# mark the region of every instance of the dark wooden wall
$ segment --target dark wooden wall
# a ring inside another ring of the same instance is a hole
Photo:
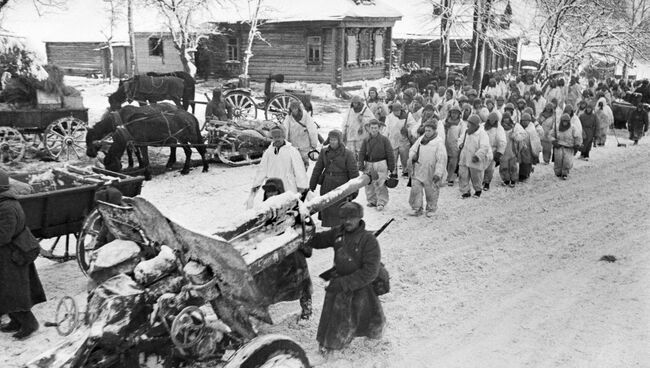
[[[103,67],[102,54],[98,49],[103,45],[99,42],[46,42],[46,50],[47,62],[58,66],[64,70],[68,75],[85,75],[92,71],[101,71]]]
[[[253,81],[264,81],[269,74],[284,74],[286,82],[300,81],[336,84],[342,82],[382,78],[389,72],[390,40],[391,27],[386,27],[387,21],[378,22],[370,21],[361,24],[369,28],[383,27],[387,29],[384,39],[384,56],[385,62],[374,65],[355,66],[344,66],[344,31],[346,24],[330,21],[304,22],[266,24],[260,31],[265,41],[255,40],[249,67],[249,75]],[[212,36],[202,44],[197,61],[198,74],[202,77],[235,77],[242,72],[242,65],[248,34],[248,26],[243,24],[221,25],[228,30],[222,34]],[[307,64],[307,36],[321,36],[322,62],[317,64]],[[227,46],[228,38],[238,38],[240,47],[240,63],[227,62]],[[389,22],[390,26],[395,22]]]
[[[131,73],[131,50],[129,46],[114,46],[113,49],[114,56],[113,57],[114,60],[113,65],[113,75],[118,78],[121,78],[128,74],[129,76]],[[101,50],[103,62],[102,69],[102,73],[106,76],[108,76],[109,64],[109,52],[108,48],[104,48]]]
[[[398,47],[400,47],[402,54],[400,64],[405,64],[412,61],[417,63],[422,67],[427,67],[434,70],[440,67],[440,48],[441,44],[439,40],[429,42],[417,40],[397,40]],[[516,53],[517,39],[507,40],[510,50],[507,57],[500,55],[494,55],[493,51],[488,47],[486,54],[485,69],[488,72],[493,72],[500,68],[507,69],[512,69],[516,67],[517,51]],[[471,63],[471,48],[464,40],[450,41],[450,63]]]

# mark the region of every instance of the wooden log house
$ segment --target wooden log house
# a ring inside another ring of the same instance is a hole
[[[300,81],[338,85],[345,82],[381,78],[389,75],[392,35],[392,29],[396,21],[400,19],[400,13],[382,0],[304,0],[300,2],[283,2],[279,0],[270,0],[268,7],[277,11],[265,15],[260,31],[264,40],[256,39],[252,47],[253,56],[250,60],[249,73],[252,80],[262,81],[270,74],[283,73],[287,81]],[[233,77],[241,73],[244,54],[247,46],[249,27],[245,19],[229,18],[227,13],[222,16],[228,19],[215,19],[213,23],[223,31],[212,36],[198,48],[196,58],[199,76]],[[246,10],[236,14],[248,14]]]

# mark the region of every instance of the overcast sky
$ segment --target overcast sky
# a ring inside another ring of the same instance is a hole
[[[10,4],[4,16],[0,21],[3,28],[30,39],[32,45],[44,54],[44,46],[41,42],[50,41],[101,41],[105,38],[100,32],[106,28],[107,18],[103,9],[103,2],[99,0],[69,0],[67,10],[50,9],[40,17],[31,0],[13,0]],[[116,37],[116,41],[128,41],[125,25],[123,26]]]

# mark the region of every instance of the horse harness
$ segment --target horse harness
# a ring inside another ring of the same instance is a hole
[[[137,122],[143,121],[154,116],[152,115],[143,117],[124,123],[118,111],[111,112],[113,127],[115,129],[115,133],[121,136],[126,141],[127,145],[133,145],[136,140],[127,128],[127,126]],[[168,132],[168,137],[160,141],[148,142],[136,142],[142,145],[153,145],[164,144],[171,138],[175,139],[175,144],[181,144],[178,140],[177,136],[182,132],[189,127],[189,124],[184,127],[173,134],[172,134],[169,120],[167,118],[165,112],[161,111],[159,112],[165,121]]]

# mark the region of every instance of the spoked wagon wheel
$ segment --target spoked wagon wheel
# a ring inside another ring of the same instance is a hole
[[[73,117],[63,117],[49,124],[45,132],[45,150],[51,158],[62,161],[67,161],[77,159],[81,159],[85,156],[86,150],[86,139],[87,127],[85,122]]]
[[[234,120],[247,119],[255,119],[257,116],[257,109],[255,103],[252,98],[248,95],[244,93],[240,92],[233,92],[228,94],[225,98],[228,103],[230,103],[233,108],[233,116]]]
[[[0,127],[0,163],[15,162],[19,161],[23,158],[26,148],[26,142],[22,134],[15,129],[10,127]]]
[[[77,262],[83,274],[88,276],[87,272],[89,268],[90,256],[91,252],[99,248],[101,246],[97,244],[97,239],[103,224],[102,218],[99,212],[95,209],[85,219],[80,233],[77,239],[76,252]]]
[[[266,120],[277,121],[275,122],[282,123],[284,119],[289,112],[289,106],[292,101],[296,101],[301,102],[298,98],[290,94],[285,93],[281,93],[274,96],[267,104],[265,111],[265,116]]]

